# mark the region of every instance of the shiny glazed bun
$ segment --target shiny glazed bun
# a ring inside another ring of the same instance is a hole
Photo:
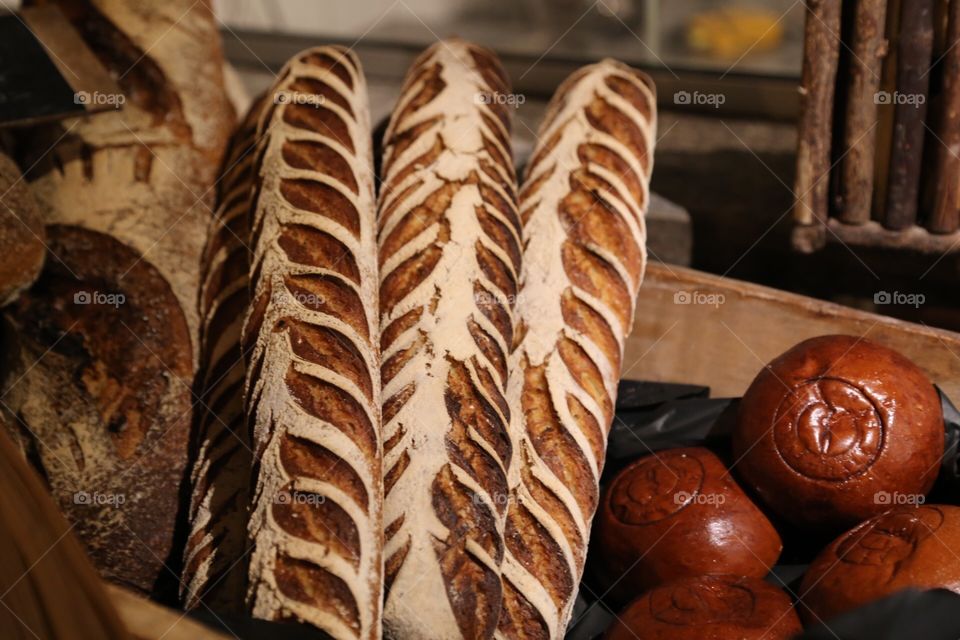
[[[782,547],[780,538],[771,523],[744,493],[718,457],[706,448],[680,448],[662,451],[640,458],[619,472],[605,490],[600,507],[593,548],[600,556],[601,576],[607,586],[614,585],[613,599],[626,602],[649,588],[677,578],[714,574],[726,574],[763,577],[777,561]]]
[[[827,547],[813,562],[804,577],[800,591],[809,610],[802,607],[804,616],[812,622],[827,619],[866,603],[909,587],[921,589],[944,588],[960,593],[960,559],[956,551],[960,546],[960,507],[941,505],[923,505],[918,507],[898,507],[864,522],[841,536]]]
[[[770,363],[755,379],[741,401],[733,437],[735,470],[749,487],[753,488],[770,508],[792,523],[819,529],[838,529],[850,526],[884,511],[902,497],[925,495],[933,485],[944,448],[944,429],[940,398],[925,373],[899,353],[855,336],[824,336],[803,341]]]
[[[800,622],[786,593],[761,579],[731,576],[703,576],[676,580],[648,591],[629,605],[606,634],[605,640],[785,640],[801,630]]]

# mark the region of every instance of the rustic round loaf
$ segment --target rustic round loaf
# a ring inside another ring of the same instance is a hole
[[[835,335],[805,340],[771,362],[755,379],[740,403],[733,441],[737,472],[770,508],[794,524],[822,530],[846,528],[888,509],[892,505],[927,494],[935,481],[944,447],[943,417],[939,395],[923,371],[899,353],[856,337]]]
[[[960,558],[954,550],[960,545],[960,507],[941,505],[922,505],[896,508],[862,523],[841,536],[822,551],[809,568],[802,582],[800,593],[804,594],[803,616],[813,622],[826,619],[907,587],[922,589],[944,588],[960,593]]]
[[[677,578],[714,574],[724,574],[763,577],[777,561],[782,547],[780,538],[771,523],[743,492],[719,458],[706,448],[679,448],[663,451],[638,459],[619,473],[609,485],[602,500],[596,533],[596,548],[601,556],[601,572],[615,600],[627,601],[649,588]]]
[[[676,580],[650,590],[634,601],[620,614],[617,621],[607,632],[605,640],[761,640],[785,640],[801,630],[801,624],[789,598],[782,590],[758,578],[731,576],[702,576]]]

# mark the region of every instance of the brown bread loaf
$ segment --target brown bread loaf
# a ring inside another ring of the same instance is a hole
[[[210,228],[202,262],[202,280],[199,299],[201,355],[196,387],[200,400],[194,415],[194,440],[191,446],[191,500],[189,514],[190,531],[184,554],[184,568],[181,580],[181,596],[186,608],[194,608],[202,602],[216,611],[243,611],[247,579],[247,526],[252,451],[243,411],[243,391],[246,369],[241,344],[241,330],[249,305],[249,237],[250,199],[252,194],[257,126],[262,104],[255,103],[232,139],[223,163],[224,168],[217,189],[217,206]]]
[[[45,256],[45,233],[40,211],[17,164],[4,153],[0,152],[0,306],[10,303],[39,276]]]
[[[504,605],[498,633],[506,638],[562,638],[568,623],[584,565],[591,522],[599,500],[599,481],[620,373],[624,339],[631,329],[635,303],[645,264],[645,214],[648,204],[656,124],[655,90],[648,76],[611,59],[580,69],[563,83],[551,102],[521,190],[520,206],[524,241],[524,280],[517,301],[519,344],[514,354],[508,398],[514,419],[511,428],[514,444],[504,567]]]
[[[121,111],[39,128],[20,137],[21,166],[32,167],[28,178],[48,227],[50,252],[41,278],[7,314],[15,330],[6,354],[16,360],[4,384],[4,401],[25,452],[31,456],[99,569],[109,579],[175,601],[185,513],[183,505],[199,322],[196,307],[200,258],[211,211],[212,188],[233,117],[222,88],[220,38],[207,2],[180,0],[146,5],[132,0],[63,1],[58,3],[118,81],[127,99]]]
[[[693,577],[676,580],[646,592],[622,612],[604,637],[607,640],[788,640],[803,629],[789,597],[779,588],[760,579],[725,575]]]
[[[821,621],[906,588],[925,589],[943,588],[960,593],[960,559],[954,551],[960,543],[960,507],[945,505],[904,506],[900,505],[859,525],[834,540],[812,563],[804,576],[799,592],[805,606],[801,608],[804,619],[812,624]]]
[[[597,518],[595,550],[599,557],[606,589],[611,589],[605,600],[615,597],[622,602],[628,601],[649,588],[677,578],[714,574],[727,574],[761,578],[767,575],[779,557],[782,547],[780,537],[770,522],[737,484],[721,460],[709,450],[701,447],[668,449],[642,457],[622,470],[606,488]]]
[[[791,523],[813,529],[840,531],[889,508],[897,500],[926,495],[938,475],[944,448],[944,425],[940,398],[930,379],[918,366],[893,350],[855,336],[833,335],[806,339],[769,363],[750,385],[739,405],[737,423],[732,435],[736,471],[770,509]]]
[[[461,40],[445,40],[427,49],[410,68],[384,137],[383,176],[379,213],[385,492],[385,635],[401,638],[490,638],[497,624],[500,608],[507,464],[511,455],[506,401],[507,359],[513,336],[512,311],[521,259],[515,176],[510,151],[510,113],[497,97],[509,94],[507,77],[494,53]]]
[[[382,495],[375,204],[370,125],[365,81],[356,56],[342,47],[320,47],[300,53],[286,65],[266,99],[270,102],[259,127],[258,160],[252,222],[252,303],[243,333],[244,350],[250,354],[246,386],[246,413],[252,429],[256,478],[249,529],[252,546],[249,594],[254,616],[273,620],[293,618],[312,624],[336,638],[379,638],[382,585]]]

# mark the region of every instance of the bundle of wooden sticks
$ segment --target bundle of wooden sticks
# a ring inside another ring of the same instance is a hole
[[[960,0],[807,0],[795,199],[795,248],[810,253],[835,240],[855,245],[897,248],[939,253],[960,249],[955,235],[960,227],[960,46]]]

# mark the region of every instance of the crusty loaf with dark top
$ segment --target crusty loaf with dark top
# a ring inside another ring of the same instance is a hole
[[[22,446],[45,476],[56,498],[104,577],[172,602],[176,600],[186,512],[181,491],[186,489],[189,432],[193,402],[192,387],[198,352],[197,299],[200,259],[210,218],[214,184],[234,116],[223,89],[221,49],[215,20],[207,1],[179,0],[151,4],[132,0],[59,0],[57,4],[117,80],[126,98],[123,110],[17,132],[18,162],[30,170],[27,177],[50,232],[48,261],[38,284],[25,293],[8,315],[16,330],[7,353],[20,358],[4,381],[4,410],[15,416]]]
[[[513,372],[508,391],[514,452],[510,476],[511,492],[505,537],[504,602],[497,635],[506,638],[563,638],[582,573],[592,518],[598,505],[598,485],[621,370],[624,339],[631,329],[635,303],[645,264],[645,216],[655,140],[656,107],[654,86],[647,76],[615,61],[606,60],[578,71],[561,85],[551,103],[521,189],[520,204],[524,243],[524,274],[517,305],[519,342],[511,361]]]
[[[37,278],[42,267],[45,255],[45,234],[41,213],[16,163],[4,153],[0,152],[0,306],[8,304]]]
[[[287,64],[267,98],[270,102],[261,123],[252,225],[252,304],[244,330],[244,349],[251,354],[246,386],[246,405],[254,442],[255,482],[249,531],[252,543],[249,595],[254,616],[269,619],[293,618],[312,624],[336,638],[379,638],[382,589],[382,494],[376,243],[376,219],[370,125],[365,80],[356,55],[343,47],[321,47],[302,52]]]
[[[516,294],[521,255],[515,176],[510,150],[510,114],[501,97],[509,91],[506,75],[492,52],[459,40],[446,40],[431,46],[410,68],[385,134],[379,220],[381,331],[384,433],[385,513],[385,635],[402,638],[481,638],[493,635],[501,605],[500,565],[503,557],[502,529],[506,510],[506,467],[511,455],[505,394],[508,372],[507,359],[513,338],[512,306]]]
[[[199,298],[201,357],[196,386],[200,400],[194,414],[194,431],[191,449],[191,500],[189,513],[190,531],[184,553],[184,567],[181,583],[181,595],[185,608],[194,608],[202,602],[216,611],[242,611],[246,591],[248,563],[246,559],[252,450],[243,410],[243,391],[246,369],[240,334],[249,305],[249,223],[255,161],[256,133],[262,103],[253,104],[231,141],[223,163],[224,168],[217,189],[217,204],[202,262],[202,280]]]

